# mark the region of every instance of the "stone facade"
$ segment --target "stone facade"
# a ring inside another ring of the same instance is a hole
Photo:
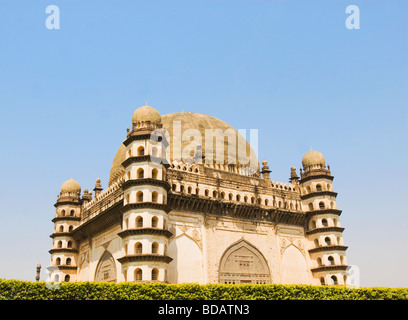
[[[293,166],[290,171],[290,183],[271,181],[271,172],[266,161],[243,165],[231,162],[229,157],[226,161],[199,162],[210,155],[208,144],[192,144],[192,161],[186,161],[167,147],[176,144],[174,126],[180,124],[182,130],[197,128],[202,134],[206,128],[237,131],[221,120],[206,115],[191,113],[180,113],[161,116],[158,111],[148,106],[137,109],[132,118],[132,130],[127,130],[126,138],[117,153],[112,164],[108,188],[104,191],[98,178],[93,193],[85,189],[81,196],[81,186],[74,180],[69,180],[63,184],[55,206],[54,228],[49,270],[51,281],[156,281],[174,283],[194,282],[201,283],[264,283],[341,285],[345,283],[347,263],[340,219],[341,211],[337,209],[336,194],[333,190],[333,178],[322,154],[313,150],[306,153],[302,160],[299,178]],[[249,157],[254,160],[254,152],[245,140]],[[188,146],[183,138],[180,148]],[[227,143],[220,148],[227,150]]]

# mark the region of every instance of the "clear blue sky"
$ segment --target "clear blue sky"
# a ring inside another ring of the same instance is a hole
[[[93,189],[96,178],[100,178],[106,188],[112,159],[124,138],[134,110],[147,102],[163,114],[184,111],[206,113],[221,119],[238,129],[259,129],[259,160],[268,160],[273,180],[288,182],[291,165],[300,168],[302,156],[312,147],[324,154],[335,178],[334,187],[338,194],[338,207],[343,210],[341,218],[349,263],[360,268],[361,286],[408,286],[407,178],[408,18],[408,3],[403,1],[73,1],[0,1],[0,134],[1,138],[0,229],[0,278],[34,280],[36,263],[42,263],[42,279],[46,279],[45,267],[49,265],[54,204],[62,183],[72,177],[84,188]],[[345,9],[350,3],[360,7],[360,30],[347,30]],[[45,8],[52,3],[60,8],[60,30],[47,30]]]

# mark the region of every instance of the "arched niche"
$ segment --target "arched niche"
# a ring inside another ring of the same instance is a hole
[[[167,249],[167,254],[174,259],[168,264],[168,281],[171,283],[175,283],[196,282],[202,284],[203,282],[203,259],[201,250],[197,243],[191,238],[185,234],[177,237],[172,240]]]
[[[221,258],[219,268],[219,283],[231,283],[235,284],[244,283],[271,283],[270,271],[266,260],[260,251],[244,239],[239,241],[231,245],[224,253]]]
[[[117,280],[116,264],[112,254],[107,251],[105,251],[99,261],[96,269],[95,276],[95,281],[101,281],[116,282]]]
[[[281,280],[282,284],[307,284],[308,282],[307,267],[305,258],[299,249],[291,243],[283,252],[282,259],[282,278]]]

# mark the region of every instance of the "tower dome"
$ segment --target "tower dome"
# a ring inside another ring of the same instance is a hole
[[[79,183],[73,179],[70,179],[68,180],[62,184],[61,189],[61,194],[68,193],[80,193],[81,191],[81,187]]]
[[[132,124],[136,126],[137,128],[146,126],[150,125],[154,127],[157,127],[161,125],[161,116],[159,112],[154,108],[146,104],[146,105],[139,108],[133,113],[132,120]]]
[[[316,169],[321,169],[325,168],[325,159],[322,153],[319,152],[315,150],[310,150],[303,156],[302,161],[302,165],[305,171]]]

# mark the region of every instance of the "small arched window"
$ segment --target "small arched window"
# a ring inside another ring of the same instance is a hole
[[[338,285],[338,281],[336,276],[333,275],[331,278],[331,284],[334,285]]]
[[[246,196],[244,196],[244,202],[247,203],[248,201],[248,197]]]
[[[157,242],[153,242],[152,245],[152,254],[157,254],[158,252],[159,246]]]
[[[155,167],[152,171],[152,179],[158,179],[158,171]]]
[[[139,216],[136,218],[136,227],[138,228],[142,228],[143,226],[143,217]]]
[[[319,209],[322,209],[320,210],[325,209],[325,205],[324,202],[320,202],[319,205]]]
[[[67,244],[67,248],[72,248],[72,241],[68,241]]]
[[[70,225],[68,230],[69,232],[73,231],[73,227],[74,226]]]
[[[236,196],[236,201],[240,201],[241,199],[241,197],[238,193]]]
[[[265,199],[265,206],[268,206],[269,204],[269,200],[267,199]]]
[[[316,222],[317,221],[313,220],[311,222],[311,229],[316,229]]]
[[[325,244],[328,246],[332,245],[331,244],[331,239],[329,237],[325,237]]]
[[[180,192],[183,193],[184,193],[184,185],[180,185]]]
[[[135,273],[135,277],[134,277],[136,281],[142,281],[143,279],[143,274],[141,269],[139,268],[137,268],[134,273]]]
[[[172,186],[172,190],[175,191],[176,191],[176,184],[173,184]]]
[[[153,281],[159,280],[158,279],[159,270],[157,268],[153,268],[155,269],[152,269],[151,277]]]
[[[308,205],[309,207],[309,211],[313,211],[314,209],[313,203],[309,203]]]
[[[311,187],[309,186],[306,187],[307,193],[311,193]]]
[[[213,193],[213,198],[216,198],[217,196],[217,191],[214,190]]]
[[[158,193],[155,191],[153,191],[152,194],[152,201],[153,203],[157,203],[158,201]]]
[[[59,232],[61,232],[61,234],[64,230],[63,231],[64,227],[62,226],[59,227]]]
[[[123,273],[124,280],[126,283],[127,279],[127,270],[124,270]]]
[[[144,147],[143,146],[139,146],[137,150],[137,155],[139,156],[143,156],[145,154],[144,149]]]
[[[57,246],[57,248],[62,248],[62,241],[58,241]]]
[[[197,195],[199,195],[199,188],[196,188],[195,193]]]
[[[61,213],[62,216],[65,216],[65,210],[62,210]]]
[[[59,282],[59,275],[57,275],[59,274],[55,275],[54,281],[57,282]]]
[[[325,285],[325,281],[323,277],[321,277],[320,280],[321,285]]]
[[[69,265],[67,266],[71,265],[71,258],[67,258],[66,261],[66,265]]]
[[[138,191],[136,195],[137,202],[143,202],[143,193],[142,191]]]
[[[158,219],[155,215],[153,218],[152,216],[152,226],[153,228],[157,228],[158,226]]]
[[[255,198],[253,197],[251,197],[251,204],[254,204],[255,202]]]
[[[135,253],[138,254],[142,254],[143,252],[143,247],[141,243],[139,242],[138,241],[135,245]]]
[[[131,178],[131,173],[129,170],[127,173],[127,179],[130,180]]]
[[[319,240],[316,238],[314,241],[315,247],[319,247]]]
[[[61,263],[61,258],[58,257],[56,260],[56,265],[60,265]]]
[[[208,197],[209,195],[209,191],[207,188],[205,191],[205,196]]]
[[[328,223],[326,219],[322,219],[321,223],[322,221],[322,226],[324,227],[328,227]]]
[[[152,150],[152,155],[153,157],[157,157],[158,153],[158,149],[155,147],[153,147]]]
[[[221,199],[225,199],[225,192],[221,192]]]
[[[319,258],[317,258],[317,262],[318,266],[322,266],[322,260],[319,256]]]
[[[187,189],[187,193],[190,194],[192,193],[192,188],[190,185]]]
[[[322,190],[322,186],[319,184],[316,185],[316,190],[317,192],[321,192]]]
[[[130,202],[130,196],[128,193],[126,196],[126,204],[129,204]]]
[[[139,179],[143,179],[144,177],[144,170],[143,168],[139,168],[137,171],[137,178]]]
[[[329,265],[335,265],[334,258],[331,256],[329,256],[328,259]]]
[[[70,216],[74,216],[75,212],[76,211],[72,210],[70,212]]]

